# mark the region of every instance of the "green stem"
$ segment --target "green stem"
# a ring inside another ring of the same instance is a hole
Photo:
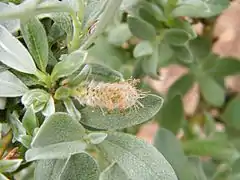
[[[39,81],[43,82],[46,86],[46,88],[51,89],[52,88],[52,84],[53,84],[50,76],[49,75],[42,72],[38,70],[37,71],[35,75],[39,80]]]
[[[69,52],[71,52],[78,49],[80,46],[80,39],[81,25],[78,19],[78,18],[75,13],[71,13],[71,15],[73,22],[73,37],[71,42],[70,43],[70,47]]]
[[[47,3],[43,3],[38,5],[35,11],[35,13],[36,15],[41,14],[47,13],[52,12],[50,13],[57,12],[66,12],[70,14],[74,13],[73,12],[73,9],[69,6],[65,4],[53,2],[49,2]]]
[[[78,18],[82,23],[83,21],[84,16],[85,8],[84,0],[80,0],[78,1],[79,5],[78,3],[79,7],[79,10],[77,14]]]
[[[73,22],[73,27],[74,29],[72,41],[70,43],[70,47],[69,51],[71,52],[79,48],[80,44],[80,37],[81,25],[76,14],[72,8],[61,3],[41,3],[36,10],[36,14],[39,14],[51,12],[67,12],[71,15]]]
[[[95,31],[94,32],[88,39],[81,47],[80,49],[82,50],[86,50],[95,40],[104,30],[108,24],[112,19],[114,16],[116,12],[119,8],[122,2],[122,0],[109,0],[102,6],[101,11],[103,11],[103,13],[102,13]]]
[[[26,18],[26,13],[34,15],[36,9],[38,4],[42,1],[40,0],[35,0],[35,2],[30,2],[22,3],[22,1],[16,0],[14,1],[19,1],[18,5],[15,7],[11,8],[7,8],[1,12],[0,19],[1,20],[18,19]]]

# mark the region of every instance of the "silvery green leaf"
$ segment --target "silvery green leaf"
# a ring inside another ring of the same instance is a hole
[[[16,116],[17,115],[11,114],[9,116],[9,121],[11,128],[13,132],[13,138],[14,136],[13,140],[16,140],[20,142],[21,140],[21,136],[22,136],[26,135],[26,131],[21,122]]]
[[[71,95],[72,89],[71,89],[68,87],[64,86],[60,86],[55,92],[54,97],[56,100],[62,100],[66,99]],[[64,79],[63,81],[65,81]]]
[[[67,80],[68,80],[69,87],[70,86],[76,86],[80,84],[80,83],[88,78],[92,71],[92,67],[90,65],[86,64],[84,64],[82,69],[81,67],[80,70],[81,71],[77,71],[70,76],[69,76]]]
[[[163,102],[162,98],[158,96],[149,94],[149,95],[144,98],[139,100],[140,102],[144,107],[139,108],[138,110],[134,110],[130,108],[126,109],[125,111],[121,113],[118,108],[112,111],[113,112],[103,114],[103,113],[100,108],[97,108],[88,106],[84,107],[86,108],[80,109],[81,117],[82,115],[80,122],[87,126],[92,127],[98,129],[107,129],[112,130],[121,129],[143,123],[144,122],[149,120],[155,116],[162,106]]]
[[[69,157],[65,165],[60,177],[60,180],[99,180],[99,176],[100,172],[97,162],[89,155],[86,153],[77,153],[79,154],[74,154]]]
[[[83,139],[83,137],[85,134],[85,130],[81,124],[74,120],[73,119],[69,114],[61,112],[57,112],[52,115],[46,118],[44,122],[38,131],[36,135],[33,140],[32,144],[31,144],[33,148],[40,148],[45,147],[49,145],[57,144],[65,142],[76,142]]]
[[[78,140],[78,141],[65,142],[59,143],[54,144],[39,148],[35,148],[27,149],[29,150],[25,153],[25,157],[26,161],[31,161],[43,159],[61,159],[68,158],[70,154],[73,154],[83,152],[86,147],[86,143],[85,143],[82,141]]]
[[[87,52],[79,50],[77,50],[68,55],[62,55],[62,60],[58,63],[55,66],[52,71],[51,76],[52,80],[55,81],[62,77],[68,76],[70,75],[79,69],[84,62],[87,56]]]
[[[213,78],[206,73],[201,74],[203,75],[199,75],[198,80],[198,81],[203,98],[210,104],[214,106],[221,107],[225,101],[225,91],[223,87]],[[214,97],[213,95],[214,93]]]
[[[0,97],[16,97],[21,96],[28,91],[28,89],[25,84],[21,83],[23,82],[17,78],[14,74],[9,71],[2,71],[4,72],[0,72]]]
[[[27,147],[25,148],[30,148],[30,145],[32,140],[32,136],[28,135],[21,135],[19,138],[19,142],[21,142],[23,146]]]
[[[33,107],[34,112],[38,112],[44,109],[45,105],[48,103],[50,96],[47,92],[41,89],[34,89],[25,93],[21,99],[22,104],[26,107],[34,106]]]
[[[98,19],[107,1],[105,0],[87,0],[85,4],[82,26],[83,29],[87,28],[92,23],[97,19]]]
[[[226,8],[229,6],[229,1],[227,0],[185,0],[181,0],[183,1],[178,1],[178,4],[176,8],[172,11],[172,15],[176,17],[185,16],[192,17],[207,18],[218,15],[219,14]]]
[[[28,134],[33,135],[34,130],[37,126],[38,128],[38,122],[36,116],[32,107],[31,107],[27,108],[27,109],[22,119],[22,123],[24,127],[28,133]]]
[[[133,16],[128,16],[127,21],[130,30],[133,35],[140,39],[145,40],[153,41],[156,39],[157,33],[156,35],[156,30],[154,26],[141,18]],[[138,30],[141,29],[141,31]]]
[[[1,62],[0,63],[0,72],[2,72],[6,70],[10,69],[10,68]]]
[[[117,45],[115,46],[120,46],[132,37],[132,35],[129,29],[127,24],[126,23],[122,23],[124,24],[121,24],[117,26],[110,30],[110,31],[108,35],[108,41],[112,44]]]
[[[31,56],[27,50],[6,28],[1,25],[0,26],[0,61],[8,66],[21,72],[27,73],[30,74],[35,74],[37,70],[37,69]]]
[[[124,10],[129,10],[137,6],[141,0],[123,0],[121,4],[120,9],[126,11]]]
[[[86,79],[91,80],[107,82],[115,82],[122,81],[124,80],[123,76],[120,72],[113,69],[109,67],[102,64],[94,63],[89,63],[85,64],[89,67],[85,68],[84,68],[81,70],[86,72],[79,73],[79,79],[74,79],[77,81],[74,83],[79,83],[84,80]],[[77,78],[77,75],[76,76]]]
[[[152,55],[154,50],[153,49],[153,45],[148,41],[142,41],[136,45],[133,52],[134,57],[137,58],[145,56],[149,56]]]
[[[39,81],[39,77],[35,76],[35,75],[23,73],[18,71],[12,71],[25,85],[29,87],[32,86],[40,85],[44,85],[43,81]]]
[[[0,174],[0,179],[3,180],[9,180],[6,176],[1,173]]]
[[[0,110],[6,109],[5,108],[7,100],[5,97],[1,97],[0,100]]]
[[[107,26],[112,20],[115,14],[119,9],[120,6],[122,2],[122,0],[109,0],[105,3],[104,7],[105,7],[102,14],[101,15],[97,24],[96,27],[95,31],[89,37],[80,48],[80,49],[84,49],[83,50],[89,47],[89,45],[91,45],[97,36],[98,36],[104,31]]]
[[[25,18],[29,17],[35,14],[35,9],[37,5],[38,1],[39,0],[26,0],[19,4],[19,5],[4,7],[6,8],[2,9],[0,16],[0,20],[18,19]],[[28,13],[25,12],[27,11]]]
[[[85,134],[85,130],[82,125],[73,119],[69,114],[65,113],[58,112],[46,118],[44,122],[33,139],[31,144],[31,148],[26,152],[25,157],[27,161],[31,161],[41,159],[48,159],[67,158],[71,154],[77,153],[79,152],[83,152],[86,147],[86,143],[82,140]]]
[[[77,121],[79,121],[81,118],[81,113],[76,108],[74,104],[70,98],[68,98],[64,100],[64,105],[68,113]]]
[[[109,162],[117,162],[122,169],[131,180],[137,180],[141,179],[148,180],[178,180],[178,179],[173,169],[169,163],[161,153],[153,146],[149,144],[142,140],[138,139],[132,135],[116,132],[109,132],[107,138],[101,143],[97,145],[97,146],[102,153],[104,158]]]
[[[91,132],[93,133],[89,133],[87,136],[87,139],[93,144],[98,144],[104,141],[107,136],[107,133],[101,132]]]
[[[6,29],[12,33],[15,32],[20,29],[20,21],[17,19],[13,19],[15,20],[0,20],[0,24],[4,26]],[[8,4],[0,2],[0,11],[1,11],[5,8],[12,7],[15,5],[13,4]]]
[[[59,177],[61,174],[61,172],[66,162],[66,159],[48,159],[46,160],[40,160],[36,161],[36,164],[34,174],[35,180],[54,180],[59,179]]]
[[[49,17],[50,11],[51,13],[58,12],[69,12],[67,13],[71,12],[72,14],[73,10],[72,7],[67,4],[60,1],[54,0],[49,0],[45,1],[39,4],[38,5],[36,9],[36,14],[41,14],[38,16],[43,18],[45,17]]]
[[[68,5],[76,12],[80,11],[79,10],[79,3],[82,1],[76,0],[62,0],[62,2],[67,4]]]
[[[66,32],[68,36],[71,36],[73,31],[73,28],[71,16],[67,13],[51,13],[50,16],[51,20],[52,18],[56,25],[57,25],[64,31]]]
[[[20,165],[22,161],[22,159],[5,160],[3,160],[3,159],[1,160],[0,161],[0,172],[12,172],[16,170]]]
[[[45,72],[47,64],[48,64],[48,54],[49,50],[47,37],[46,32],[43,25],[38,18],[33,17],[33,18],[28,19],[25,21],[21,21],[21,29],[22,35],[26,44],[27,44],[28,49],[32,56],[37,66],[41,71]]]
[[[104,170],[100,175],[100,180],[124,180],[122,179],[127,180],[131,180],[127,175],[123,169],[118,165],[119,164],[115,162],[113,163]]]
[[[54,100],[52,96],[50,96],[48,101],[45,107],[42,112],[44,116],[49,116],[55,113],[55,105]]]
[[[182,148],[181,143],[176,137],[176,135],[166,129],[162,128],[159,128],[155,136],[154,141],[154,145],[163,155],[166,158],[173,168],[179,180],[187,180],[194,179],[194,175],[190,170],[189,172],[190,166],[190,164],[188,162],[187,158],[184,153],[184,151]]]
[[[72,8],[76,13],[79,9],[79,2],[80,4],[79,0],[60,0],[62,1],[54,0],[43,0],[41,1],[43,5],[45,2],[45,4],[49,3],[50,4],[55,4],[53,3],[58,4],[62,4],[64,7],[64,5],[69,7]],[[51,12],[50,10],[49,12]]]

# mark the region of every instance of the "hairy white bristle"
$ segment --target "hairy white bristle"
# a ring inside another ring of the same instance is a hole
[[[110,83],[93,81],[88,82],[76,88],[75,93],[76,91],[76,95],[75,97],[79,102],[80,104],[93,107],[98,107],[102,109],[102,108],[106,108],[108,110],[112,110],[116,109],[123,110],[130,108],[130,107],[139,108],[139,106],[143,107],[139,100],[140,99],[146,96],[146,95],[135,87],[137,81],[135,80],[131,80],[127,81]]]

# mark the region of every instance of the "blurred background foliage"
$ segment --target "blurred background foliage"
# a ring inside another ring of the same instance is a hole
[[[147,140],[157,148],[171,164],[180,180],[240,180],[240,59],[239,17],[240,7],[238,0],[232,2],[225,0],[123,0],[119,11],[103,33],[97,37],[88,49],[88,56],[86,62],[100,64],[122,73],[124,78],[142,78],[141,88],[164,97],[164,105],[158,113],[149,123],[123,129],[124,132],[135,134],[139,137]],[[55,65],[60,55],[68,51],[66,42],[72,31],[72,23],[68,16],[49,16],[45,15],[41,16],[41,21],[45,27],[51,49],[49,65]],[[81,39],[89,38],[98,24],[101,1],[89,0],[86,7],[85,17],[88,21],[81,23],[87,32]],[[30,83],[29,79],[23,76],[22,81]],[[21,33],[16,35],[19,40],[23,40]],[[6,135],[1,141],[7,141],[10,137]],[[17,22],[8,27],[13,30]],[[23,172],[18,173],[26,179]],[[21,1],[10,1],[17,4]]]
[[[162,108],[151,123],[146,124],[124,130],[133,133],[155,144],[174,167],[180,180],[189,179],[187,175],[190,171],[183,165],[186,160],[185,155],[188,156],[188,160],[196,167],[195,174],[195,179],[231,180],[240,178],[239,156],[240,131],[238,127],[240,123],[240,100],[239,96],[240,88],[240,59],[238,27],[240,21],[237,17],[240,12],[239,2],[217,1],[183,1],[176,7],[177,1],[171,0],[167,1],[155,0],[149,1],[125,0],[121,7],[122,11],[116,18],[114,22],[95,43],[94,47],[89,50],[90,54],[89,62],[101,63],[105,64],[123,73],[124,77],[132,76],[136,78],[143,78],[145,83],[141,87],[163,96],[165,101]],[[171,133],[175,134],[177,138],[181,141],[181,145],[177,143]]]

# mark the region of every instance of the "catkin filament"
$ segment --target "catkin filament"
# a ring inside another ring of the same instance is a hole
[[[128,81],[110,83],[93,81],[91,81],[82,85],[81,85],[75,89],[76,94],[75,98],[79,101],[80,104],[93,107],[105,108],[110,111],[115,109],[124,110],[125,110],[131,107],[139,108],[139,106],[143,107],[143,106],[139,100],[140,99],[146,96],[145,95],[144,93],[143,93],[135,87],[137,81],[135,80],[130,80]]]

